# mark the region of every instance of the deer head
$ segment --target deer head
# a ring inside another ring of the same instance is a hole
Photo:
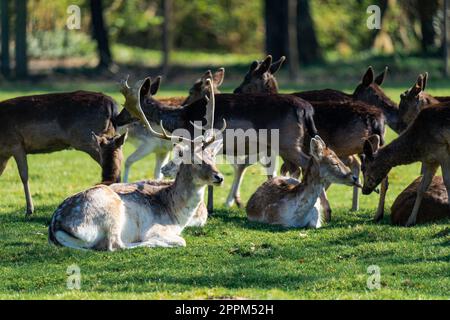
[[[201,78],[199,78],[189,90],[189,95],[183,103],[183,105],[187,105],[192,103],[203,98],[205,95],[209,95],[210,91],[210,86],[206,83],[209,78],[212,82],[212,87],[215,93],[221,93],[218,89],[222,84],[224,79],[225,69],[220,67],[214,74],[209,70],[203,74]]]
[[[122,147],[127,137],[128,131],[121,135],[117,135],[113,137],[108,137],[103,135],[99,136],[92,132],[92,137],[94,142],[98,148],[100,156],[102,169],[102,184],[110,184],[120,182],[121,165],[123,160],[123,156]]]
[[[358,177],[353,176],[351,170],[346,166],[343,163],[332,150],[328,148],[324,142],[319,136],[316,136],[310,140],[310,153],[312,157],[313,161],[317,163],[319,167],[319,172],[320,178],[324,181],[331,183],[336,183],[345,185],[362,187],[358,182]]]
[[[361,100],[369,103],[374,105],[378,105],[382,101],[390,101],[388,97],[384,93],[382,89],[380,88],[384,81],[388,72],[388,68],[386,66],[384,71],[376,77],[374,76],[374,72],[372,67],[370,66],[367,70],[363,77],[361,82],[354,91],[353,95],[357,100]]]
[[[384,165],[383,161],[377,161],[378,152],[380,147],[380,137],[377,135],[372,135],[365,141],[363,149],[364,153],[362,157],[362,164],[361,168],[363,173],[364,179],[362,193],[366,195],[372,193],[387,175],[391,167]]]
[[[255,61],[252,63],[249,70],[245,76],[243,82],[234,91],[235,94],[242,93],[278,93],[278,85],[276,79],[274,75],[281,67],[284,61],[285,61],[285,57],[283,56],[277,61],[272,63],[272,56],[268,55],[262,62]]]
[[[223,177],[217,169],[215,165],[215,155],[222,149],[222,139],[217,139],[218,133],[213,129],[215,102],[213,85],[211,79],[207,79],[207,84],[210,88],[210,96],[206,107],[207,113],[212,118],[207,122],[211,124],[211,130],[208,137],[204,135],[191,139],[181,136],[171,135],[165,130],[162,121],[160,125],[162,132],[160,133],[153,129],[142,110],[140,103],[141,98],[135,98],[136,104],[129,103],[124,105],[128,111],[143,123],[151,135],[174,142],[182,142],[177,144],[174,151],[177,156],[172,162],[172,166],[177,165],[179,173],[184,166],[189,166],[188,170],[195,181],[193,183],[204,184],[221,184],[223,181]],[[137,95],[142,95],[142,87],[151,87],[151,79],[148,78],[137,84],[141,87],[134,93]],[[220,135],[226,130],[226,123],[224,119],[224,125],[219,133]],[[167,165],[164,170],[166,173],[171,171]],[[175,166],[172,170],[176,170]]]

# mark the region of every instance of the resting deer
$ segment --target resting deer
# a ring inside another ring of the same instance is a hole
[[[190,162],[180,164],[176,179],[172,184],[149,182],[145,182],[126,184],[114,184],[110,186],[96,186],[73,196],[65,200],[54,213],[49,228],[49,240],[55,244],[77,249],[109,250],[124,249],[140,247],[170,247],[185,246],[186,242],[180,235],[183,230],[190,222],[203,200],[206,184],[219,184],[223,183],[223,177],[217,169],[214,162],[214,157],[222,147],[222,140],[215,140],[215,134],[207,141],[203,141],[203,137],[193,140],[189,140],[185,137],[169,136],[162,126],[162,134],[155,131],[147,120],[139,105],[133,106],[126,105],[129,111],[143,122],[151,134],[163,139],[174,141],[180,139],[188,144],[178,148],[178,152],[182,151],[182,159],[188,158]],[[213,93],[208,103],[214,108]]]
[[[237,129],[258,131],[263,130],[279,130],[279,154],[284,161],[292,164],[292,168],[306,167],[309,158],[302,152],[303,140],[307,132],[311,136],[315,136],[316,131],[313,119],[313,109],[309,103],[299,98],[288,95],[248,94],[250,95],[218,94],[216,98],[216,107],[217,117],[224,118],[227,122],[228,128],[227,133],[238,133]],[[178,107],[171,107],[163,104],[153,98],[153,92],[149,92],[152,85],[151,79],[147,78],[133,91],[125,81],[121,92],[126,96],[126,103],[134,105],[139,99],[149,121],[156,124],[162,122],[170,132],[180,128],[188,130],[192,133],[194,129],[191,123],[202,120],[205,116],[205,109],[206,101],[202,99],[189,105]],[[249,148],[250,144],[258,145],[262,148],[267,150],[266,154],[272,154],[272,141],[261,141],[258,134],[253,141],[243,141],[244,148],[237,148],[234,139],[239,138],[232,134],[227,144],[227,136],[224,137],[224,155],[229,156],[239,156],[246,157],[251,156],[254,148]],[[215,128],[221,123],[214,123]],[[124,117],[131,117],[130,113]]]
[[[247,205],[247,216],[250,221],[256,221],[271,224],[278,224],[287,227],[304,227],[317,228],[321,227],[323,219],[323,211],[319,200],[319,196],[327,183],[338,183],[353,186],[361,187],[358,181],[358,177],[353,176],[349,168],[345,166],[332,150],[328,148],[318,135],[310,140],[310,150],[311,158],[303,177],[302,182],[292,178],[280,177],[272,179],[264,183],[251,197]]]
[[[156,160],[153,177],[158,180],[162,179],[161,169],[168,161],[172,145],[164,140],[156,138],[148,133],[143,125],[137,122],[126,125],[129,131],[130,141],[137,145],[137,149],[125,160],[124,182],[128,182],[128,179],[131,166],[136,162],[154,152]],[[206,79],[211,79],[214,87],[214,92],[220,92],[216,89],[223,83],[225,68],[221,68],[213,74],[210,69],[196,81],[189,91],[189,96],[186,98],[172,98],[158,99],[163,103],[172,106],[176,106],[188,104],[196,101],[202,98],[208,93],[209,88],[206,83]],[[161,78],[158,76],[152,84],[151,92],[156,92],[159,87]],[[123,120],[119,118],[119,126]]]
[[[78,92],[38,95],[20,97],[0,102],[0,118],[2,122],[0,138],[0,176],[5,169],[8,161],[12,156],[16,161],[24,189],[26,201],[26,214],[32,214],[34,208],[28,181],[28,173],[27,154],[47,153],[71,148],[85,152],[103,167],[103,171],[107,170],[102,163],[98,145],[96,139],[92,136],[92,132],[100,136],[114,136],[116,127],[115,120],[117,113],[117,103],[111,98],[100,93],[77,91]],[[110,178],[117,181],[121,176],[115,176]]]
[[[360,162],[354,155],[363,153],[364,141],[371,135],[378,134],[383,139],[385,128],[385,119],[381,110],[375,107],[353,99],[349,94],[330,89],[305,92],[293,93],[293,95],[298,96],[310,102],[314,109],[314,121],[319,134],[330,148],[336,152],[337,156],[344,160],[351,168],[354,175],[360,177]],[[260,92],[276,94],[278,90],[277,80],[274,75],[284,60],[283,58],[272,64],[272,58],[269,54],[262,62],[254,61],[240,86],[234,91],[238,93],[256,93]],[[354,187],[352,209],[357,211],[359,206],[358,188]],[[384,208],[384,193],[380,197],[380,202],[377,216],[382,215],[382,208]],[[324,203],[327,208],[327,220],[330,220],[330,208]],[[234,197],[240,197],[237,192]],[[325,195],[321,195],[324,201]],[[330,186],[326,185],[326,189]]]
[[[439,166],[442,168],[444,182],[449,196],[450,189],[450,103],[443,103],[424,108],[417,116],[404,132],[396,139],[386,146],[379,148],[379,144],[366,142],[364,146],[365,156],[363,163],[364,185],[363,190],[363,194],[370,194],[374,189],[389,172],[395,166],[408,164],[420,161],[423,165],[423,177],[417,192],[417,197],[412,211],[406,225],[410,226],[416,223],[419,208],[424,194],[427,190]]]

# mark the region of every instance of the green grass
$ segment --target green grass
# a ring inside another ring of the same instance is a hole
[[[220,206],[224,201],[232,180],[232,168],[226,164],[220,167],[226,178],[225,186],[216,189],[217,214],[210,218],[205,228],[187,228],[184,233],[188,247],[177,249],[140,249],[110,253],[98,252],[81,252],[52,246],[47,243],[47,225],[54,210],[64,198],[99,182],[100,170],[87,155],[73,150],[50,154],[29,156],[30,180],[36,212],[32,218],[24,219],[24,197],[15,162],[10,161],[0,181],[0,298],[37,299],[45,298],[72,299],[118,298],[123,299],[231,298],[342,299],[448,299],[450,290],[450,234],[448,221],[409,228],[389,226],[389,209],[397,194],[419,174],[419,164],[395,168],[391,173],[387,204],[387,215],[379,225],[372,222],[377,202],[377,195],[361,196],[361,210],[357,213],[348,211],[351,205],[351,188],[332,185],[329,196],[333,211],[333,221],[319,230],[285,229],[247,222],[244,210],[227,210]],[[70,84],[36,86],[11,84],[4,87],[0,95],[0,99],[26,94],[73,89],[76,85]],[[241,190],[244,202],[265,179],[261,167],[255,166],[248,170]],[[67,267],[75,263],[80,267],[82,276],[81,291],[66,289]],[[131,173],[131,180],[149,177],[153,167],[154,157],[150,157],[136,164]],[[381,270],[381,290],[368,290],[366,284],[369,265],[378,265]],[[121,101],[112,84],[84,83],[75,87],[107,92]],[[432,94],[449,96],[448,82],[435,84]],[[167,86],[169,90],[161,92],[161,96],[172,95],[183,95],[187,88]],[[395,85],[385,89],[392,98],[397,98],[405,86]],[[132,145],[127,144],[125,150],[127,155],[133,151]],[[388,132],[388,141],[394,137],[394,133]],[[288,86],[287,91],[296,89]]]

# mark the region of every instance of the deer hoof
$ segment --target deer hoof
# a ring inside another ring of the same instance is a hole
[[[329,223],[330,221],[331,223],[331,218],[332,210],[330,209],[326,209],[324,213],[325,215],[325,222]]]
[[[407,223],[404,225],[407,227],[411,227],[415,225],[416,224],[416,220],[414,219],[408,219]]]
[[[241,200],[240,197],[235,197],[235,202],[238,208],[243,208],[243,205]]]

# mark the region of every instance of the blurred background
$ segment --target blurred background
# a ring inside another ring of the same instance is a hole
[[[12,81],[73,83],[74,79],[86,81],[109,81],[123,74],[131,74],[135,77],[164,74],[167,85],[187,83],[186,87],[207,68],[226,67],[226,85],[235,86],[253,59],[260,59],[268,52],[276,59],[282,55],[289,57],[280,77],[283,84],[299,88],[322,87],[339,83],[343,80],[355,82],[369,64],[381,70],[386,64],[391,68],[390,80],[411,83],[419,72],[429,71],[433,80],[446,77],[447,61],[445,11],[446,0],[346,0],[151,0],[1,0],[1,71],[0,82],[5,90]],[[381,29],[368,29],[367,20],[372,14],[366,10],[371,4],[380,7]],[[69,27],[79,17],[79,26]]]

